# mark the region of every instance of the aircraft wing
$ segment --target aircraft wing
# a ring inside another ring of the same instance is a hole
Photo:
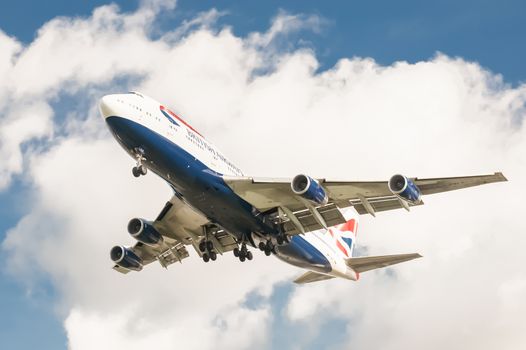
[[[356,272],[359,273],[392,265],[411,260],[422,257],[419,253],[413,253],[411,254],[402,254],[394,255],[378,256],[362,257],[350,258],[346,260],[346,264]]]
[[[209,221],[203,216],[181,201],[175,194],[166,204],[153,223],[154,228],[163,235],[163,242],[159,247],[154,247],[138,242],[131,249],[134,253],[140,257],[144,266],[157,260],[164,268],[175,262],[180,262],[189,256],[187,246],[192,245],[200,256],[202,255],[198,247],[199,242],[204,236],[203,227],[210,225]],[[213,242],[216,253],[220,254],[234,249],[237,245],[233,237],[223,230],[219,228],[209,229],[209,239]],[[130,271],[117,265],[113,268],[119,272],[126,273]]]
[[[423,204],[423,202],[413,203],[403,201],[389,190],[388,181],[333,181],[325,179],[316,179],[327,193],[329,200],[325,206],[316,206],[308,205],[304,199],[294,194],[291,189],[291,179],[254,178],[250,177],[225,177],[225,181],[233,190],[238,195],[261,211],[265,211],[275,208],[279,208],[289,220],[284,226],[288,234],[295,234],[320,229],[345,222],[343,216],[339,213],[338,208],[353,206],[359,214],[370,214],[375,216],[377,212],[402,208],[408,209],[413,206]],[[496,182],[507,181],[503,174],[499,172],[491,175],[421,179],[417,178],[410,178],[417,186],[423,195],[433,194]]]

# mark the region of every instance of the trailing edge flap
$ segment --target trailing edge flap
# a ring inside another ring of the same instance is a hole
[[[422,257],[419,253],[413,253],[411,254],[402,254],[394,255],[376,256],[364,257],[350,258],[346,260],[346,264],[356,272],[360,273],[363,272],[392,265],[411,260]]]
[[[335,277],[331,276],[314,272],[310,271],[309,271],[299,277],[295,280],[294,279],[294,283],[301,284],[309,283],[314,282],[330,279],[331,279]]]

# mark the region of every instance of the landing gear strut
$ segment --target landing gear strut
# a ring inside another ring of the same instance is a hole
[[[136,159],[137,163],[135,167],[132,168],[132,173],[134,177],[138,177],[142,175],[146,175],[147,173],[147,169],[145,165],[141,163],[145,159],[143,155],[144,151],[142,149],[138,149],[137,151],[136,149]]]
[[[285,243],[290,243],[289,236],[287,234],[281,233],[276,237],[276,241],[278,245],[283,245]]]

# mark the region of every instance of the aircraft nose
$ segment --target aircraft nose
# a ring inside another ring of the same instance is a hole
[[[116,103],[115,99],[116,99],[115,95],[106,95],[101,98],[99,105],[100,112],[103,118],[105,118],[116,115]]]

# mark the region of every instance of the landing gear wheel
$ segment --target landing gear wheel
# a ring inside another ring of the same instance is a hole
[[[240,248],[234,248],[233,253],[235,257],[239,257],[240,252],[239,249]]]
[[[211,253],[210,251],[210,258],[213,262],[214,261],[217,259],[217,253],[212,251]]]
[[[242,258],[240,257],[246,258],[247,254],[247,251],[242,249],[241,249],[239,253],[239,257]]]
[[[206,253],[204,253],[202,257],[204,262],[206,263],[209,262],[210,258],[210,256]]]
[[[280,234],[280,235],[277,236],[276,239],[278,245],[282,245],[283,244],[285,240],[284,236]]]
[[[138,166],[138,170],[141,176],[142,175],[146,175],[147,173],[147,168],[143,165],[142,164]]]
[[[132,172],[133,176],[137,178],[138,177],[141,175],[140,171],[137,167],[133,167],[132,170]]]
[[[199,248],[200,252],[205,252],[206,250],[206,243],[205,241],[201,241],[199,244]]]
[[[271,250],[267,248],[265,248],[264,252],[266,256],[270,256],[271,254]]]
[[[247,255],[246,257],[249,261],[253,259],[253,255],[251,251],[249,251],[248,250]]]
[[[240,261],[243,262],[244,262],[246,258],[245,257],[244,255],[240,255],[239,258]]]
[[[266,246],[265,242],[259,242],[258,247],[261,251],[264,251]]]
[[[207,241],[206,244],[206,248],[210,251],[212,251],[214,247],[213,243],[211,241]]]

